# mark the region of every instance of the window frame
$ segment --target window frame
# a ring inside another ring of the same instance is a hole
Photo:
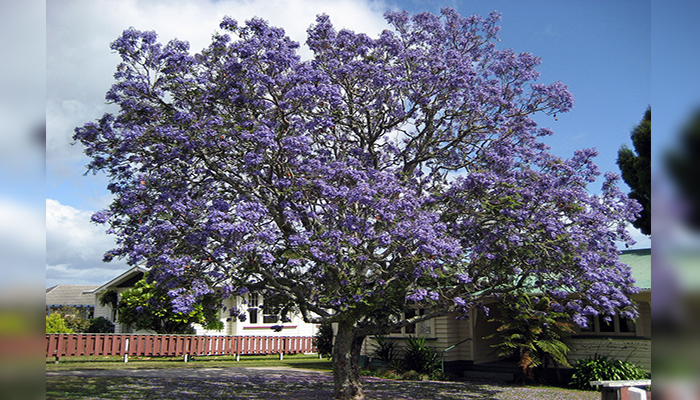
[[[578,328],[577,336],[602,337],[610,336],[619,337],[637,337],[641,336],[639,332],[640,327],[638,321],[622,317],[618,315],[611,316],[612,320],[610,321],[613,329],[609,330],[603,329],[604,317],[600,315],[594,316],[587,316],[589,326],[586,328]],[[630,321],[633,329],[628,331],[622,331],[623,321]]]
[[[404,338],[412,336],[417,336],[429,338],[436,338],[435,317],[428,320],[408,325],[397,329],[391,332],[388,336],[396,338]],[[425,314],[425,309],[419,308],[415,308],[413,312],[414,314],[408,317],[409,318],[415,316],[416,310],[420,316]],[[426,333],[419,332],[420,328],[418,327],[425,327],[427,323],[428,332]],[[402,313],[400,318],[404,319],[407,318],[406,313]]]

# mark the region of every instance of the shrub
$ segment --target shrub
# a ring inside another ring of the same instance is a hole
[[[66,322],[62,316],[58,313],[53,313],[46,317],[46,333],[74,333],[74,331],[67,326]]]
[[[571,385],[579,389],[586,390],[596,390],[596,388],[590,385],[590,381],[605,380],[626,380],[647,379],[647,372],[640,367],[631,363],[601,355],[595,355],[582,360],[578,361],[574,368],[574,373],[571,379]]]
[[[115,329],[115,325],[107,319],[103,317],[99,317],[90,320],[90,324],[87,330],[87,333],[114,333]]]
[[[430,347],[426,346],[424,337],[409,337],[404,358],[404,368],[409,371],[413,370],[420,374],[426,374],[430,375],[441,369],[440,355],[437,351]]]
[[[385,363],[389,366],[395,366],[397,359],[398,361],[399,350],[396,341],[390,339],[385,336],[378,336],[375,338],[377,346],[371,356]]]
[[[410,370],[408,371],[403,373],[401,377],[402,380],[409,380],[418,381],[425,380],[426,376],[417,372],[414,370]]]
[[[313,341],[318,353],[323,356],[331,357],[333,348],[333,332],[331,324],[321,324],[318,331],[315,335]]]
[[[52,315],[57,313],[61,316],[69,330],[75,333],[82,333],[87,332],[89,325],[87,309],[83,308],[78,308],[78,307],[62,305],[58,307],[52,307],[50,311]]]

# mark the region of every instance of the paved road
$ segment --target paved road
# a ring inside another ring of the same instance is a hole
[[[233,367],[231,368],[181,368],[159,369],[130,369],[96,370],[52,371],[47,371],[45,376],[73,376],[96,377],[124,377],[179,378],[198,378],[202,379],[223,378],[233,378],[259,376],[263,375],[268,378],[285,378],[293,377],[297,378],[310,377],[317,377],[324,375],[331,377],[331,372],[292,368],[288,367]]]

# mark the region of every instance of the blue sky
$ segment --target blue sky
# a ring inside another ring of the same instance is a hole
[[[568,85],[576,100],[573,110],[555,119],[541,116],[537,122],[554,130],[555,135],[547,140],[555,154],[567,158],[577,149],[594,146],[600,153],[597,162],[602,171],[618,171],[615,161],[618,148],[624,144],[631,145],[629,134],[651,102],[651,5],[650,1],[430,1],[323,1],[305,0],[283,1],[142,1],[132,0],[120,2],[75,0],[47,3],[47,67],[46,104],[47,126],[46,185],[47,232],[46,286],[60,283],[99,284],[115,276],[125,267],[123,263],[103,264],[100,255],[111,247],[112,239],[103,234],[104,228],[91,225],[88,220],[91,213],[107,206],[110,199],[104,176],[83,176],[86,161],[78,145],[70,145],[73,127],[97,118],[110,109],[104,102],[104,94],[109,88],[118,59],[109,49],[109,43],[130,26],[145,30],[157,30],[163,43],[175,37],[190,41],[194,52],[204,47],[224,14],[242,21],[256,15],[284,28],[294,40],[304,42],[304,32],[318,13],[327,12],[335,25],[375,35],[386,27],[382,15],[387,9],[405,9],[413,13],[423,11],[438,12],[444,5],[454,8],[461,14],[487,14],[495,9],[502,13],[501,47],[531,53],[542,58],[540,82],[547,83],[560,81]],[[650,241],[642,240],[639,247],[649,247]],[[590,188],[596,193],[598,183]]]

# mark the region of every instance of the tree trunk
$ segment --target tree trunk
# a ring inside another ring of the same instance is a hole
[[[359,360],[361,349],[365,336],[356,336],[354,328],[352,323],[344,322],[339,322],[338,328],[333,347],[333,372],[335,388],[334,397],[338,400],[360,400],[365,399],[360,380],[359,369]]]

